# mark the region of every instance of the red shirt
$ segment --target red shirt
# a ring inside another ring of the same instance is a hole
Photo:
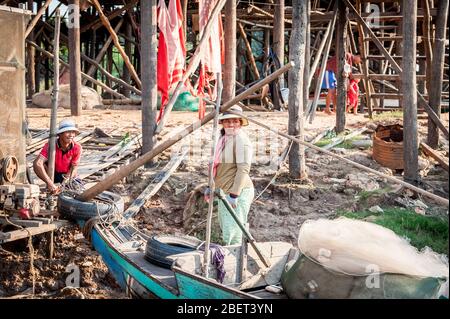
[[[331,71],[335,73],[337,76],[337,60],[336,56],[334,56],[327,61],[326,69],[327,71]],[[353,55],[349,52],[347,52],[345,56],[345,59],[348,65],[352,66],[353,59]]]
[[[57,139],[56,143],[55,162],[55,172],[60,173],[69,173],[71,166],[75,166],[78,165],[81,156],[82,150],[81,145],[75,142],[74,141],[66,152],[61,149]],[[48,150],[49,146],[47,141],[40,153],[45,159],[48,159]]]

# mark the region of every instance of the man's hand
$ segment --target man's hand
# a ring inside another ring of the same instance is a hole
[[[55,185],[52,183],[48,183],[47,186],[48,191],[52,194],[56,194],[59,190],[59,188]]]

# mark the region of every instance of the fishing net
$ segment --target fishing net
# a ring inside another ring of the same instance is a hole
[[[401,274],[424,277],[444,277],[448,279],[449,274],[448,259],[445,255],[439,255],[427,247],[419,251],[411,245],[408,240],[397,235],[392,231],[384,227],[368,222],[342,217],[334,220],[319,219],[306,221],[302,226],[299,233],[298,244],[302,253],[318,262],[328,269],[351,275],[367,275],[375,272]]]

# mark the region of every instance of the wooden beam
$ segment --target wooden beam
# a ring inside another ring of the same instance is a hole
[[[89,81],[96,84],[101,87],[106,91],[117,97],[121,99],[125,99],[126,97],[110,88],[103,83],[82,72],[81,71],[81,76],[86,78]],[[39,51],[41,52],[48,57],[48,58],[53,59],[54,55],[51,53],[41,48],[35,43],[28,40],[26,42],[30,44]],[[71,66],[60,58],[60,63],[65,66],[69,68]]]
[[[305,63],[306,37],[306,32],[308,20],[307,12],[308,6],[307,2],[302,0],[293,0],[293,21],[292,32],[289,43],[290,49],[289,56],[289,60],[294,62],[295,66],[288,73],[289,88],[288,119],[288,134],[294,136],[299,136],[299,140],[304,140],[304,92],[305,94],[304,86],[308,84],[304,80]],[[304,179],[307,177],[305,160],[305,152],[303,144],[293,143],[289,153],[289,173],[292,179]]]
[[[249,122],[254,123],[276,134],[286,138],[294,142],[302,144],[312,149],[325,154],[334,158],[351,165],[361,170],[368,172],[386,179],[392,183],[399,184],[413,191],[423,195],[439,204],[449,207],[449,199],[441,197],[422,189],[404,181],[396,178],[392,176],[385,174],[361,164],[355,162],[344,157],[327,150],[325,150],[317,146],[294,137],[285,133],[281,132],[277,129],[253,119],[247,116],[243,115]],[[233,113],[238,114],[230,110],[229,113]]]
[[[250,64],[250,70],[251,70],[254,77],[255,82],[256,81],[260,79],[260,75],[257,67],[256,64],[251,47],[251,46],[247,38],[247,36],[241,23],[238,23],[238,29],[246,49],[246,55],[248,60]]]
[[[79,10],[80,4],[80,0],[70,0],[69,3],[69,23],[68,27],[69,31],[69,59],[70,81],[70,94],[71,116],[78,116],[82,114],[81,97],[81,59],[80,55],[81,51],[80,42],[80,14]]]
[[[123,12],[128,10],[134,8],[136,4],[139,0],[130,0],[132,1],[122,7],[117,9],[112,12],[107,14],[106,17],[109,21],[111,21],[115,18],[121,15]],[[96,29],[100,27],[102,25],[102,21],[101,18],[98,19],[90,23],[84,25],[81,29],[81,33],[83,33],[88,30],[92,29]]]
[[[156,75],[157,71],[157,0],[141,1],[141,49],[140,53],[141,69],[141,73],[143,80],[141,112],[142,118],[142,124],[143,144],[141,152],[145,154],[152,150],[154,146],[154,127],[156,123],[157,97],[157,79]],[[150,161],[147,166],[152,164]]]
[[[176,100],[184,84],[188,79],[191,74],[195,72],[200,62],[201,58],[201,52],[207,44],[212,30],[213,24],[217,22],[216,18],[220,13],[226,2],[226,0],[219,0],[216,4],[212,11],[210,15],[207,23],[205,27],[202,31],[202,35],[198,45],[190,61],[182,78],[177,85],[170,98],[164,110],[163,115],[155,129],[155,134],[159,134],[163,128],[165,123],[166,122]]]
[[[154,179],[152,180],[144,190],[131,204],[128,208],[124,211],[123,216],[125,219],[129,219],[135,216],[139,212],[141,207],[145,204],[145,202],[158,192],[161,187],[168,179],[171,175],[178,167],[186,156],[186,155],[189,150],[189,146],[184,146],[176,156],[172,157],[162,171],[158,172]]]
[[[113,29],[108,19],[105,15],[98,0],[91,0],[97,10],[98,13],[103,24],[112,36],[113,42],[123,59],[125,64],[130,72],[131,75],[135,81],[139,89],[141,89],[142,85],[141,81],[138,76],[133,66],[125,52],[120,44],[119,40],[116,33]]]
[[[398,64],[386,50],[376,36],[363,19],[358,13],[351,3],[347,0],[342,0],[351,11],[354,12],[357,19],[373,39],[375,44],[382,53],[391,64],[391,65],[397,73],[401,74],[402,70]],[[435,124],[439,127],[444,134],[444,136],[448,141],[449,137],[449,133],[448,130],[437,115],[431,108],[426,101],[421,93],[417,91],[417,87],[416,90],[419,101]]]
[[[49,5],[52,1],[53,0],[46,0],[46,1],[42,7],[39,10],[36,15],[26,29],[24,37],[27,38],[30,33],[36,24],[39,19],[40,19],[42,15],[45,11]]]
[[[225,21],[224,31],[225,43],[225,62],[223,70],[223,90],[222,101],[226,102],[234,98],[235,94],[236,68],[236,0],[228,0],[225,6],[225,13],[227,17]]]
[[[92,199],[103,191],[108,189],[123,178],[127,176],[132,172],[149,161],[162,152],[182,139],[214,118],[216,112],[212,111],[206,115],[203,119],[192,124],[175,134],[165,141],[159,144],[154,148],[129,164],[123,167],[108,177],[82,193],[77,198],[83,201],[88,201]],[[244,99],[275,79],[282,73],[288,71],[293,65],[292,61],[273,73],[255,84],[228,102],[222,105],[220,110],[222,113],[237,103]]]
[[[425,143],[421,142],[420,145],[424,153],[429,156],[436,160],[448,173],[449,171],[449,164],[447,159],[447,161],[442,157],[434,150],[428,145]]]
[[[104,43],[102,48],[95,59],[95,61],[99,64],[103,58],[107,51],[112,41],[112,36],[110,35],[105,43]],[[97,68],[97,66],[93,64],[89,69],[86,75],[93,76],[95,71]],[[114,30],[117,33],[122,25],[123,23],[123,19],[121,19],[117,24]],[[87,80],[85,80],[84,83],[85,84]]]
[[[442,110],[441,109],[444,68],[446,40],[446,29],[448,14],[442,14],[437,17],[433,54],[433,60],[431,64],[431,74],[433,75],[430,82],[430,88],[428,92],[430,97],[429,100],[430,106],[439,118]],[[437,148],[439,140],[439,136],[438,127],[430,118],[428,121],[428,130],[427,143],[433,148]],[[449,5],[449,0],[439,0],[439,12],[448,13]]]
[[[404,11],[403,30],[409,30],[404,33],[403,48],[403,63],[402,82],[403,104],[403,149],[404,171],[404,180],[416,185],[419,179],[418,172],[418,140],[417,121],[416,66],[416,31],[417,23],[416,19],[417,13],[417,0],[403,0],[402,4]]]
[[[343,76],[344,71],[345,59],[347,50],[346,47],[347,30],[346,25],[347,20],[346,18],[347,14],[345,4],[338,0],[338,13],[336,33],[336,39],[335,46],[336,50],[337,68],[336,80],[337,84],[336,91],[336,95],[337,95],[335,108],[336,116],[336,128],[335,126],[336,133],[340,133],[344,131],[345,127],[345,119],[347,99],[347,84],[348,78]]]

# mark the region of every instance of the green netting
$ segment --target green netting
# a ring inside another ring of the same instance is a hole
[[[194,112],[198,111],[199,98],[192,96],[188,91],[180,93],[173,107],[174,112],[175,111],[190,111]],[[160,95],[158,95],[158,102],[157,106],[158,110],[160,108],[161,100]]]

